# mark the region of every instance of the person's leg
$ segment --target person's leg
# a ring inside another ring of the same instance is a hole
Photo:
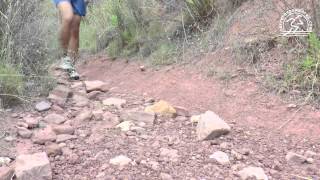
[[[59,38],[61,47],[64,55],[67,55],[68,51],[69,41],[70,43],[71,27],[74,14],[73,12],[73,8],[70,2],[71,1],[60,1],[57,5],[58,8],[60,13],[61,21],[61,26]]]
[[[79,34],[80,28],[81,16],[80,16],[76,14],[73,17],[71,24],[71,29],[69,45],[69,52],[73,60],[76,60],[78,58],[79,44]]]

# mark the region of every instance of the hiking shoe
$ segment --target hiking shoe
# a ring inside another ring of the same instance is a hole
[[[77,73],[75,69],[71,69],[73,70],[68,70],[70,79],[75,80],[79,80],[80,78],[79,74]]]
[[[60,63],[59,68],[65,70],[69,71],[74,70],[74,68],[71,61],[71,58],[67,56],[66,56],[62,58]]]

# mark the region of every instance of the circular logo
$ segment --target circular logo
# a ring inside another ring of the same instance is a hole
[[[280,22],[280,31],[282,36],[308,36],[312,31],[312,23],[311,18],[304,10],[300,9],[293,9],[286,12],[286,13],[282,15]]]

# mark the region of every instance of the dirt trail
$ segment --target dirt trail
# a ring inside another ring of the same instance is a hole
[[[147,69],[141,73],[138,63],[128,64],[122,61],[110,61],[100,56],[79,67],[84,81],[71,82],[65,79],[65,74],[60,71],[54,71],[59,83],[46,100],[36,104],[35,110],[26,112],[20,111],[10,115],[6,120],[14,120],[13,129],[6,138],[9,144],[15,146],[15,154],[0,150],[0,156],[9,157],[16,161],[11,162],[11,167],[4,169],[0,161],[0,180],[4,172],[13,173],[18,177],[32,180],[42,177],[57,180],[114,180],[118,179],[135,180],[159,179],[163,180],[180,179],[196,180],[209,179],[217,180],[254,179],[275,179],[279,180],[298,179],[320,180],[320,144],[316,138],[319,126],[312,120],[306,120],[304,126],[297,124],[297,120],[291,122],[295,125],[286,126],[283,132],[273,130],[291,117],[296,109],[289,110],[286,104],[275,96],[262,93],[256,83],[235,79],[227,86],[217,81],[207,79],[192,68],[173,67],[156,71]],[[306,107],[296,113],[297,118],[316,117],[316,113]],[[209,112],[202,116],[208,109],[222,116],[222,120]],[[156,115],[145,110],[149,108],[158,111]],[[199,132],[205,135],[208,140],[199,139]],[[159,100],[166,100],[168,104],[159,105]],[[196,125],[205,122],[217,122],[213,125],[207,124]],[[213,133],[219,137],[209,136],[208,132]],[[174,109],[178,110],[177,116],[174,116]],[[199,117],[191,117],[188,115],[202,115]],[[2,145],[4,140],[0,139]]]
[[[214,111],[230,122],[235,122],[250,127],[252,126],[266,128],[267,131],[273,131],[283,126],[281,129],[285,134],[293,134],[302,137],[315,138],[319,138],[320,128],[320,110],[314,110],[311,106],[295,107],[291,108],[290,103],[283,101],[280,97],[263,92],[254,78],[243,80],[240,76],[234,77],[227,85],[220,81],[208,78],[194,68],[186,67],[175,67],[165,68],[158,71],[150,69],[141,73],[138,63],[127,63],[121,60],[111,61],[106,57],[99,57],[88,61],[88,64],[81,66],[80,71],[87,78],[92,80],[96,79],[109,82],[111,87],[117,87],[117,91],[126,92],[167,100],[177,105],[186,107],[192,111],[197,113],[205,111],[209,109]]]

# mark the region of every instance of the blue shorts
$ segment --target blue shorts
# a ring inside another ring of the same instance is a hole
[[[57,5],[61,2],[66,1],[71,3],[69,4],[71,4],[73,8],[74,14],[76,14],[80,16],[85,16],[86,14],[86,4],[84,0],[53,0],[56,5]]]

